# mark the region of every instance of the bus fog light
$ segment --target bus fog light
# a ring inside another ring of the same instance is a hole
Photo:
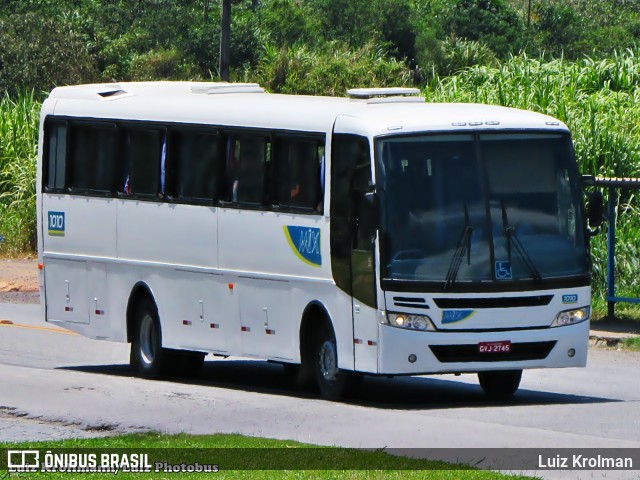
[[[408,358],[409,363],[415,363],[417,360],[417,356],[414,354],[410,354]]]
[[[388,313],[387,317],[389,325],[400,328],[422,331],[434,331],[436,330],[434,325],[429,317],[425,315],[399,314],[395,313]]]
[[[590,315],[590,307],[586,306],[581,308],[563,311],[559,313],[553,321],[550,326],[553,327],[557,327],[575,324],[580,323],[589,319]]]
[[[573,358],[574,357],[576,352],[575,349],[571,348],[572,349],[569,349],[567,353],[569,358]]]

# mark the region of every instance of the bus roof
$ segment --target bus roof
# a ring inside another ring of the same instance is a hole
[[[457,131],[474,130],[535,129],[567,130],[566,125],[551,117],[533,112],[504,107],[478,104],[444,104],[424,102],[422,98],[402,96],[350,98],[275,94],[266,93],[256,84],[231,84],[211,82],[125,82],[114,84],[95,84],[61,87],[54,89],[43,106],[43,115],[51,115],[139,120],[203,124],[312,132],[330,132],[339,116],[350,117],[350,123],[358,123],[360,133],[374,136],[391,133],[405,133],[421,131]]]

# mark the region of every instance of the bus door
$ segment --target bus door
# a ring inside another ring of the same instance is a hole
[[[368,140],[363,136],[335,133],[332,144],[331,221],[332,272],[338,287],[350,295],[351,307],[353,367],[356,371],[377,372],[377,313],[374,246],[375,242],[375,226],[374,209],[372,203],[371,158]],[[346,345],[340,346],[340,333],[336,331],[338,339],[338,358],[341,368],[344,364],[340,358],[340,354],[346,354]],[[339,331],[340,327],[334,320],[334,328]]]

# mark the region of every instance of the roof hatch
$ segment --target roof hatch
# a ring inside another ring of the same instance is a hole
[[[106,99],[119,96],[124,95],[128,92],[119,88],[114,88],[116,89],[101,91],[97,94]]]
[[[205,83],[195,84],[191,86],[191,92],[199,94],[215,94],[238,93],[263,93],[266,91],[256,83],[237,83],[215,82],[211,82],[209,83]]]
[[[391,87],[389,88],[359,88],[349,89],[347,92],[350,98],[354,100],[364,100],[368,103],[410,102],[424,102],[425,100],[418,88],[396,87]]]

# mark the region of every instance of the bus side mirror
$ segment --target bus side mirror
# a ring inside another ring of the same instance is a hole
[[[596,189],[595,191],[589,192],[587,206],[587,217],[590,230],[588,231],[592,235],[596,235],[599,231],[603,221],[603,211],[604,205],[602,192]]]

